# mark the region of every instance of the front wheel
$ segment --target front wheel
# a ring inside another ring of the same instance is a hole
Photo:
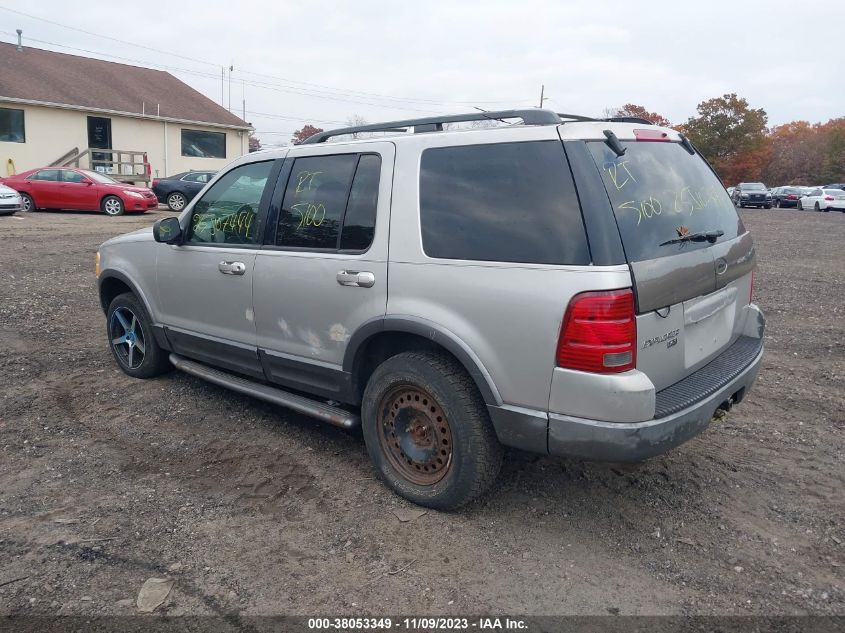
[[[776,200],[774,204],[775,208],[780,209],[781,207],[781,202],[780,200]]]
[[[183,210],[187,203],[187,199],[182,193],[178,192],[172,192],[167,198],[166,203],[169,208],[173,211],[179,212],[179,211]]]
[[[165,351],[156,342],[152,329],[152,322],[144,307],[134,294],[124,293],[112,300],[107,311],[107,334],[112,354],[120,367],[127,375],[137,378],[150,378],[165,372],[171,367]]]
[[[803,212],[803,206],[801,201],[799,200],[796,204],[797,211],[798,210],[802,210]]]
[[[362,427],[368,452],[382,479],[398,494],[417,504],[443,510],[455,509],[482,495],[491,486],[499,472],[503,452],[494,431],[484,402],[471,378],[454,359],[442,353],[407,352],[392,357],[380,365],[367,383],[362,404]]]
[[[772,207],[772,205],[771,204],[768,204],[764,205],[764,208],[767,209],[771,209]]]
[[[123,215],[125,209],[123,201],[117,196],[110,195],[103,199],[102,204],[102,209],[108,216],[116,216]]]
[[[29,195],[21,192],[22,204],[22,211],[27,212],[35,211],[37,208],[35,204],[34,199]]]

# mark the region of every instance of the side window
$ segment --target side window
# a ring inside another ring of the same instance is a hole
[[[187,243],[200,244],[252,244],[256,242],[257,229],[256,220],[260,202],[272,165],[272,160],[242,165],[229,171],[208,190],[194,206]]]
[[[62,179],[64,182],[75,183],[81,183],[87,179],[81,174],[77,172],[73,171],[64,171],[62,174]]]
[[[43,169],[31,175],[27,178],[28,180],[51,181],[56,182],[60,180],[60,171],[55,169]]]
[[[198,174],[194,173],[189,173],[187,174],[181,178],[182,181],[191,182],[197,182],[198,180]]]
[[[367,154],[360,157],[355,174],[343,223],[339,249],[344,250],[353,250],[362,251],[368,249],[374,237],[377,208],[381,165],[380,156]]]
[[[200,173],[196,175],[196,182],[204,184],[208,182],[210,178],[210,174],[206,173]]]
[[[276,231],[275,242],[277,246],[323,249],[336,249],[342,220],[349,196],[352,178],[358,161],[358,154],[304,157],[295,160],[287,185]]]
[[[468,260],[552,264],[588,265],[591,261],[580,207],[564,151],[560,141],[527,142],[434,148],[423,151],[420,169],[420,214],[423,249],[429,257]]]

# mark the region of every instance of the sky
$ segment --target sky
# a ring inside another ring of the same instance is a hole
[[[308,123],[324,128],[341,127],[353,117],[375,122],[469,111],[537,107],[544,84],[544,107],[560,112],[599,116],[607,109],[634,102],[679,123],[687,120],[703,100],[735,91],[753,107],[767,110],[770,126],[800,119],[818,122],[845,115],[845,42],[840,25],[845,23],[845,3],[837,0],[694,2],[658,0],[644,2],[592,0],[575,3],[534,0],[470,2],[431,0],[426,2],[350,1],[198,2],[191,0],[166,5],[92,0],[82,3],[42,0],[36,3],[0,0],[0,41],[16,42],[15,28],[22,28],[24,45],[166,70],[241,116],[244,109],[264,146],[286,144],[293,132]]]

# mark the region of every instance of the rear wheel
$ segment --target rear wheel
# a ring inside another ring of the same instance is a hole
[[[122,200],[116,196],[111,195],[104,198],[101,205],[103,212],[110,216],[118,216],[124,214],[124,205]]]
[[[382,479],[398,494],[415,503],[437,509],[450,510],[461,506],[483,494],[492,484],[500,469],[503,452],[490,422],[485,404],[472,380],[455,360],[442,353],[406,352],[390,358],[378,367],[366,386],[362,406],[362,427],[368,452]]]
[[[171,367],[165,351],[157,343],[154,337],[150,318],[141,302],[132,293],[123,293],[112,300],[107,311],[107,334],[111,351],[120,368],[128,375],[137,378],[148,378],[156,376],[166,371]]]
[[[817,201],[814,205],[814,211],[819,212],[821,211],[820,206],[818,202]]]
[[[169,194],[166,201],[167,206],[173,211],[179,211],[183,210],[187,203],[187,200],[183,193],[178,192],[174,192]]]
[[[781,202],[778,198],[778,200],[776,200],[774,204],[775,208],[781,208]]]
[[[33,198],[29,195],[25,193],[21,193],[22,203],[22,210],[25,212],[35,211],[36,209],[35,203]]]

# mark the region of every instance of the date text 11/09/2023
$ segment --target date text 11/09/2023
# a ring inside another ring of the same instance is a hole
[[[518,618],[502,617],[479,617],[475,618],[453,617],[403,617],[399,618],[359,617],[335,617],[331,618],[308,618],[308,629],[318,631],[324,630],[341,631],[390,630],[425,631],[478,630],[499,630],[528,631],[528,624],[523,620]]]

